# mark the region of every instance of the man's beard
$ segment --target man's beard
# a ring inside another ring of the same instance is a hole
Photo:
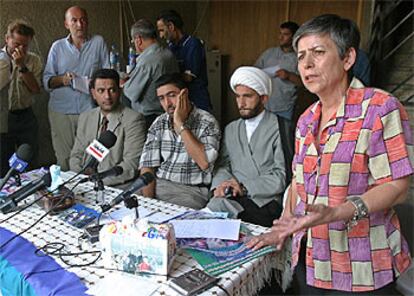
[[[249,110],[250,112],[246,114],[242,114],[240,108],[239,110],[241,118],[244,119],[244,120],[253,118],[260,114],[263,110],[261,103],[262,102],[258,102],[256,106],[252,108],[246,109],[243,110]]]

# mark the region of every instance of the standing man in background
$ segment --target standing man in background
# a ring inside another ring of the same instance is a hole
[[[131,107],[136,111],[144,114],[147,128],[148,129],[156,118],[163,113],[163,109],[156,95],[155,81],[163,75],[178,72],[178,67],[177,62],[173,54],[167,49],[160,46],[157,41],[157,34],[155,25],[148,20],[144,19],[139,19],[131,28],[131,37],[137,52],[140,53],[136,61],[136,65],[130,76],[129,80],[124,85],[124,94],[127,99],[131,101]]]
[[[33,28],[25,22],[21,20],[15,20],[8,25],[7,32],[5,38],[6,45],[0,51],[0,150],[1,154],[0,173],[0,177],[4,176],[9,168],[8,160],[15,151],[17,147],[24,143],[30,144],[35,156],[38,150],[38,123],[32,109],[33,95],[40,92],[42,64],[39,56],[29,51],[29,46],[35,33]],[[32,161],[32,167],[36,166]]]
[[[161,12],[157,19],[157,26],[160,38],[166,39],[169,47],[176,57],[184,80],[188,86],[190,99],[197,107],[206,111],[211,111],[211,106],[210,97],[208,91],[208,81],[205,48],[198,38],[192,36],[185,33],[183,30],[184,23],[180,15],[175,10],[166,10]]]
[[[263,69],[268,73],[272,81],[272,93],[266,105],[266,109],[277,115],[279,122],[280,133],[285,156],[285,163],[287,170],[288,184],[290,181],[290,173],[291,162],[293,158],[294,150],[293,144],[294,142],[294,128],[293,116],[295,104],[297,97],[297,86],[303,85],[298,74],[297,65],[297,56],[293,49],[292,44],[293,35],[299,27],[295,22],[288,21],[280,25],[280,31],[279,38],[280,46],[267,49],[258,59],[255,64],[256,67]]]
[[[92,109],[93,104],[88,87],[88,80],[97,69],[104,68],[109,68],[109,57],[107,48],[103,38],[98,35],[88,35],[88,18],[86,10],[77,6],[68,8],[65,14],[65,28],[71,32],[67,37],[58,40],[53,43],[49,52],[43,79],[45,89],[50,92],[49,109],[49,118],[51,127],[52,141],[58,163],[63,171],[69,170],[69,160],[71,150],[74,144],[79,114],[85,111]]]

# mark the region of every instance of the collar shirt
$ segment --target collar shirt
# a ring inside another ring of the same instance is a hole
[[[126,107],[120,103],[119,104],[114,110],[113,110],[105,116],[100,111],[99,118],[99,125],[97,137],[98,138],[100,133],[104,131],[108,130],[114,133],[116,132],[117,128],[121,125],[122,121],[122,118],[124,114],[125,110]]]
[[[31,106],[33,101],[33,95],[24,82],[18,68],[12,60],[10,56],[8,55],[6,47],[5,47],[0,50],[0,108],[1,115],[0,124],[0,132],[7,132],[7,111],[12,111],[25,109]],[[31,52],[27,52],[24,63],[31,73],[32,72],[38,84],[41,85],[42,64],[39,56]]]
[[[316,140],[321,117],[321,101],[312,105],[299,119],[296,132],[295,154],[293,164],[293,171],[296,179],[299,201],[294,214],[303,215],[305,204],[324,204],[332,207],[345,203],[348,196],[360,196],[375,186],[411,175],[413,171],[414,156],[413,149],[413,141],[407,113],[397,99],[381,90],[373,88],[365,88],[360,81],[354,78],[336,113],[322,130],[320,138],[320,148],[316,149]],[[407,243],[401,233],[399,221],[393,208],[378,212],[370,213],[368,217],[360,220],[351,230],[347,230],[347,221],[339,221],[314,227],[307,230],[306,266],[307,272],[307,284],[315,287],[345,291],[368,291],[380,288],[394,281],[394,276],[398,276],[409,266],[411,261]],[[305,233],[299,232],[294,234],[292,246],[292,267],[297,264],[301,238]]]
[[[261,120],[263,119],[265,111],[263,110],[260,114],[253,118],[247,119],[245,121],[246,129],[246,133],[249,144],[252,135],[258,126]]]
[[[65,114],[78,114],[91,109],[94,105],[89,93],[84,93],[75,89],[71,86],[64,86],[54,89],[49,88],[49,80],[53,77],[63,75],[67,72],[73,72],[76,76],[84,78],[85,77],[90,78],[95,71],[102,68],[109,68],[109,59],[108,50],[103,38],[99,35],[95,35],[85,41],[79,50],[72,42],[69,36],[56,41],[52,45],[48,55],[47,63],[45,67],[43,79],[44,87],[50,94],[49,106],[53,111]]]
[[[186,185],[208,185],[211,183],[213,167],[218,154],[220,142],[221,134],[218,123],[214,117],[209,113],[194,106],[185,124],[195,137],[204,145],[204,149],[209,166],[205,171],[201,170],[195,161],[188,155],[181,137],[175,133],[170,116],[166,112],[158,117],[149,129],[146,141],[140,161],[140,167],[157,168],[156,175],[159,178]]]
[[[172,51],[178,62],[180,72],[189,74],[193,77],[192,81],[188,83],[189,95],[190,99],[197,107],[207,111],[209,111],[211,107],[210,98],[208,91],[208,84],[207,69],[205,48],[199,39],[190,35],[184,35],[182,39],[176,44],[169,42],[168,44],[171,51]]]

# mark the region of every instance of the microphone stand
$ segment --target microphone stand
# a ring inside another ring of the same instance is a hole
[[[21,186],[22,185],[21,180],[20,173],[16,172],[14,176],[15,181],[17,186]]]
[[[125,199],[124,198],[124,203],[127,208],[130,209],[135,209],[135,218],[138,219],[139,219],[138,202],[138,200],[136,196],[131,196]]]
[[[97,217],[96,221],[93,226],[86,227],[84,230],[84,234],[80,237],[86,239],[91,243],[96,243],[99,239],[99,233],[100,229],[104,226],[99,224],[102,213]],[[97,175],[97,179],[94,183],[94,188],[93,188],[96,193],[96,204],[97,204],[101,206],[105,204],[105,189],[104,184],[102,178],[101,179],[98,173]]]
[[[95,182],[94,187],[94,191],[96,191],[96,204],[101,205],[103,205],[105,202],[105,189],[104,184],[101,178],[98,178]]]

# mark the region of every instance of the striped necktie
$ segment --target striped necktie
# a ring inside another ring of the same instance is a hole
[[[104,115],[101,122],[100,135],[103,132],[107,130],[109,121]]]

